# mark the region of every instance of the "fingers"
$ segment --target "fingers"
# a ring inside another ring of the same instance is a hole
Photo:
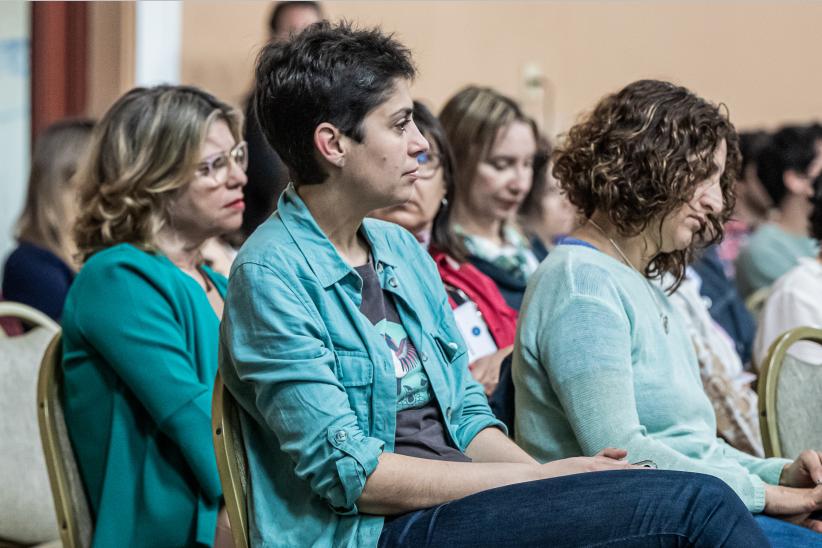
[[[822,533],[822,521],[814,519],[806,519],[800,524],[816,532]]]
[[[627,456],[627,450],[618,448],[608,447],[601,451],[595,456],[600,456],[618,460],[623,459]]]
[[[815,484],[822,484],[822,457],[818,451],[806,450],[800,454],[799,458],[807,471],[810,478]]]

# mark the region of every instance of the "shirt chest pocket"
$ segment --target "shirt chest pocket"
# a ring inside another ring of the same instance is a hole
[[[335,351],[336,373],[339,380],[346,392],[350,406],[356,415],[359,427],[366,433],[370,433],[372,420],[371,411],[373,394],[374,372],[374,364],[367,354],[347,351]]]

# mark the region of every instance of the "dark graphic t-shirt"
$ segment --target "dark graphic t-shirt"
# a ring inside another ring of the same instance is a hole
[[[428,379],[415,347],[402,324],[391,294],[382,290],[374,266],[370,263],[354,268],[363,280],[362,299],[360,310],[369,320],[384,339],[392,354],[397,382],[397,413],[394,453],[423,458],[454,461],[471,461],[455,447],[445,429],[443,419]]]

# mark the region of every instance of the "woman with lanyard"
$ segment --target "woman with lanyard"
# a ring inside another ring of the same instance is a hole
[[[464,249],[470,262],[494,281],[510,307],[518,311],[529,278],[546,254],[544,247],[534,248],[516,224],[517,213],[532,184],[534,159],[537,152],[538,135],[534,124],[513,100],[489,88],[469,86],[452,97],[439,115],[454,154],[454,190],[441,222],[449,249]]]
[[[822,467],[817,452],[807,452],[795,461],[756,458],[729,447],[716,437],[716,417],[702,386],[694,350],[682,322],[665,294],[649,281],[668,272],[679,282],[697,241],[707,245],[718,239],[734,205],[733,182],[739,159],[736,131],[719,108],[681,87],[665,82],[644,79],[602,99],[592,113],[571,129],[564,144],[554,154],[554,174],[571,201],[588,220],[553,251],[534,276],[525,297],[513,367],[517,396],[517,443],[541,461],[596,453],[605,441],[627,448],[629,461],[651,460],[659,469],[699,472],[720,478],[739,495],[773,544],[789,546],[817,545],[822,537],[789,521],[822,531],[822,524],[809,515],[822,507]]]

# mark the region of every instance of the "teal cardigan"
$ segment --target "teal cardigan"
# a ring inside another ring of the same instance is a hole
[[[516,441],[535,458],[544,461],[581,455],[592,455],[609,446],[627,449],[629,461],[652,460],[662,469],[705,473],[725,480],[752,512],[761,512],[765,502],[765,483],[776,484],[787,460],[754,458],[727,445],[716,437],[716,420],[713,408],[702,387],[696,356],[684,326],[666,295],[655,286],[651,287],[637,272],[598,250],[576,245],[560,245],[550,254],[530,280],[521,313],[513,361],[513,376],[516,388]],[[669,331],[665,333],[659,310],[669,317]]]
[[[164,256],[147,253],[124,243],[96,253],[81,270],[69,292],[63,316],[64,403],[67,426],[94,519],[93,547],[188,546],[213,544],[221,490],[211,438],[210,409],[217,362],[219,320],[199,284]],[[226,294],[225,277],[206,271],[221,295]]]

